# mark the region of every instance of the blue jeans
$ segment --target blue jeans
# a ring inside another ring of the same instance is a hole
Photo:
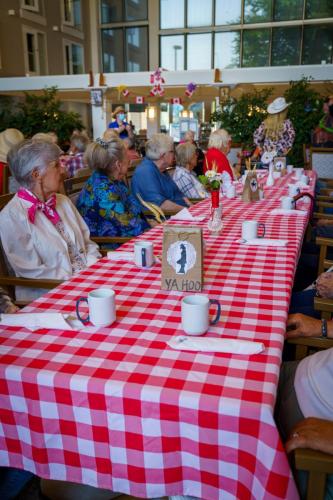
[[[34,477],[33,473],[23,470],[10,467],[0,467],[0,496],[1,500],[9,500],[15,498],[27,483]]]

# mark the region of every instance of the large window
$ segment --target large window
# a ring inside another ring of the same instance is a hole
[[[148,18],[147,0],[101,0],[101,23],[106,24],[126,21],[136,21],[147,20]]]
[[[125,27],[127,28],[105,29],[102,30],[102,52],[103,72],[146,71],[148,68],[148,32],[146,27]]]
[[[37,0],[21,0],[21,4],[24,9],[29,10],[36,12],[40,11],[39,10],[39,1]]]
[[[333,39],[333,0],[160,0],[160,65],[170,70],[247,67],[284,66],[292,65],[332,63]]]

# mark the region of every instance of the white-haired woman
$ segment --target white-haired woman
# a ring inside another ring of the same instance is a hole
[[[205,198],[209,195],[201,183],[198,180],[193,170],[197,164],[197,150],[195,145],[189,142],[185,142],[176,146],[176,169],[173,178],[178,187],[187,198]]]
[[[92,143],[88,146],[84,156],[85,161],[93,172],[80,194],[77,204],[78,209],[89,227],[92,236],[137,236],[149,227],[146,221],[141,214],[141,206],[138,200],[129,194],[128,188],[123,181],[126,175],[129,161],[128,160],[124,143],[118,138],[113,137],[107,143],[101,139],[97,142]]]
[[[172,165],[174,161],[174,145],[172,137],[162,134],[155,134],[146,142],[146,156],[136,169],[133,176],[131,185],[133,194],[141,196],[145,201],[153,203],[159,206],[164,210],[180,211],[185,206],[191,205],[190,201],[179,189],[175,183],[165,170]]]
[[[222,181],[226,184],[230,184],[234,179],[234,174],[229,162],[227,155],[229,153],[231,144],[231,138],[228,132],[222,128],[211,133],[208,144],[208,149],[205,156],[204,167],[204,173],[208,170],[216,170],[217,172],[222,174]]]
[[[65,280],[94,262],[100,257],[97,245],[90,240],[89,229],[75,207],[67,197],[57,193],[61,179],[59,157],[61,151],[57,145],[42,141],[26,140],[12,148],[8,156],[12,174],[21,187],[13,198],[0,213],[0,234],[3,247],[10,265],[17,276],[29,278],[40,278]],[[15,296],[19,300],[31,300],[43,294],[46,290],[17,287]]]

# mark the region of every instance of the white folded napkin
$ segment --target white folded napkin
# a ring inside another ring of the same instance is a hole
[[[308,212],[304,210],[288,209],[276,208],[278,209],[274,209],[270,212],[271,214],[272,215],[306,215],[307,213]]]
[[[257,354],[265,350],[262,342],[254,342],[236,339],[206,338],[208,337],[177,336],[170,339],[167,343],[169,347],[179,350],[184,350],[208,352],[217,352],[248,355],[253,354]]]
[[[193,221],[201,222],[201,221],[205,220],[205,216],[193,216],[187,208],[184,208],[176,214],[171,217],[171,220]]]
[[[55,313],[18,313],[16,314],[1,314],[0,325],[9,326],[21,326],[26,328],[32,331],[35,331],[44,328],[66,330],[78,330],[71,322],[72,321],[67,321],[69,314]]]
[[[262,238],[254,238],[256,239],[246,240],[240,240],[240,243],[247,245],[256,246],[264,246],[281,247],[285,247],[289,241],[285,240],[274,239]]]
[[[118,261],[126,261],[133,262],[134,260],[134,252],[111,251],[110,251],[107,252],[107,257],[109,260]]]

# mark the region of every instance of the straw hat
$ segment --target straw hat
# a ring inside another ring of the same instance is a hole
[[[7,155],[10,149],[17,144],[24,140],[24,135],[18,130],[14,128],[9,128],[0,133],[0,161],[6,163],[7,161]]]
[[[119,113],[121,112],[126,113],[125,109],[121,106],[117,106],[115,110],[113,111],[112,116],[114,117]]]
[[[286,109],[289,105],[289,103],[287,103],[284,97],[277,97],[273,102],[269,104],[267,108],[267,112],[270,114],[276,114],[281,112]]]

